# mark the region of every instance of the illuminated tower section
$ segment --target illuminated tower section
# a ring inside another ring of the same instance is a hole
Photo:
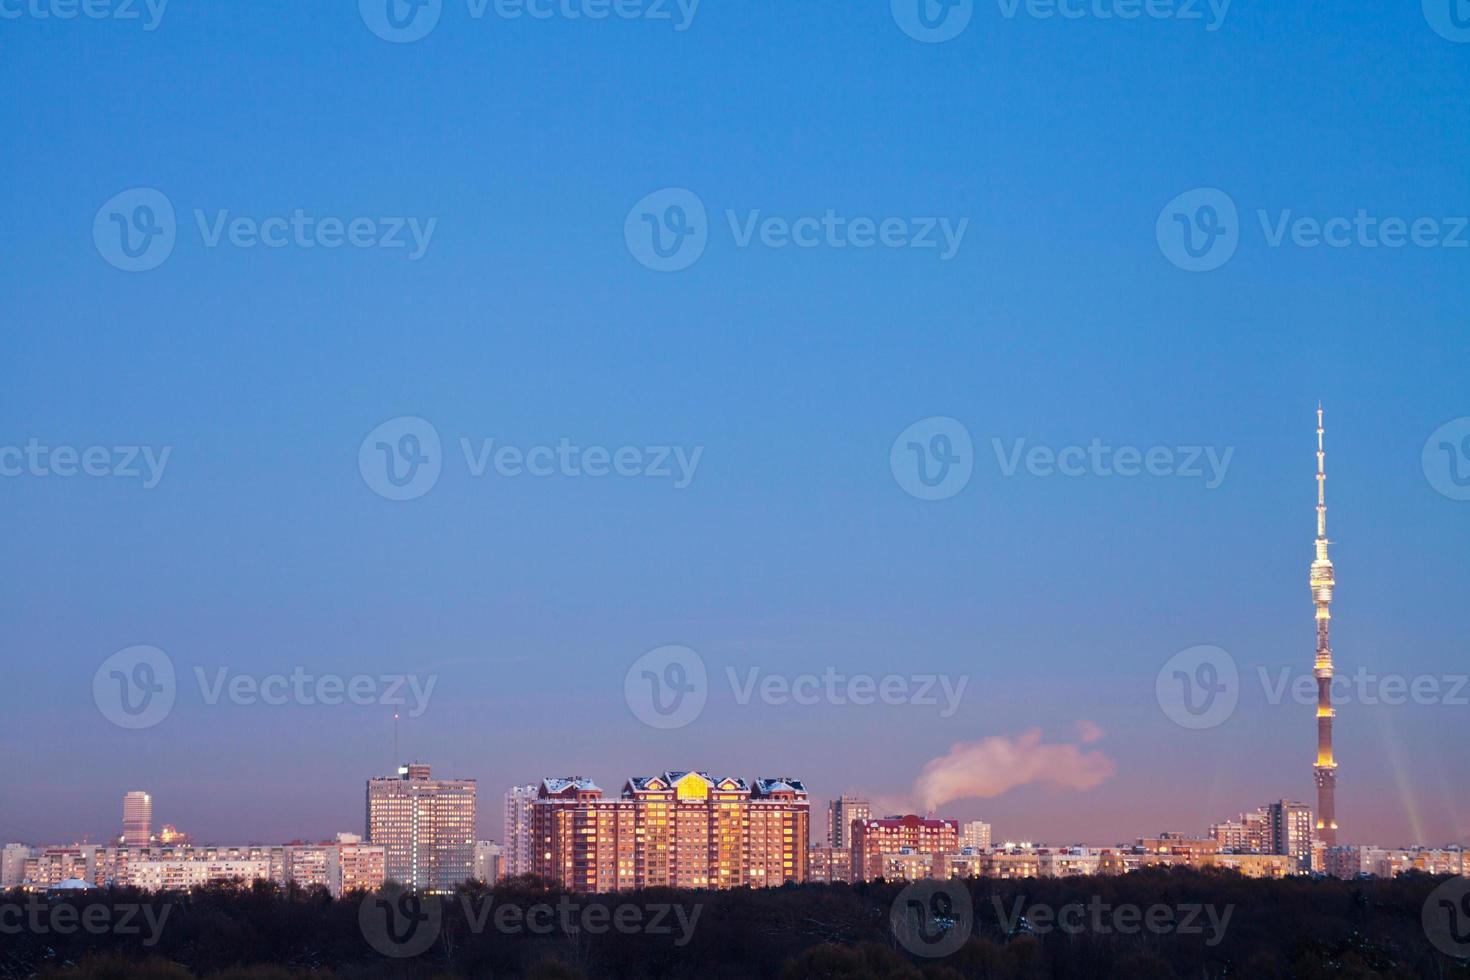
[[[1328,847],[1336,847],[1338,826],[1335,817],[1336,764],[1333,753],[1332,734],[1335,712],[1332,704],[1331,687],[1334,670],[1329,636],[1330,610],[1335,583],[1334,568],[1328,554],[1329,543],[1326,536],[1325,467],[1323,412],[1320,406],[1317,413],[1318,421],[1317,480],[1318,494],[1315,557],[1310,570],[1310,583],[1315,607],[1316,639],[1315,673],[1318,689],[1318,705],[1317,709],[1318,743],[1315,777],[1318,795],[1316,830],[1318,838]]]

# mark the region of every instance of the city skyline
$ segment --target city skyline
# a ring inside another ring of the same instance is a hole
[[[8,66],[42,104],[0,107],[24,186],[10,209],[27,242],[0,269],[7,310],[0,488],[13,559],[0,574],[12,610],[0,733],[15,780],[0,802],[3,833],[109,834],[116,794],[146,784],[183,825],[225,839],[318,836],[352,824],[357,775],[393,766],[390,706],[232,704],[228,683],[277,675],[437,675],[425,712],[404,704],[402,751],[496,787],[567,770],[627,773],[654,759],[742,772],[801,771],[819,794],[910,795],[927,765],[959,745],[1059,747],[1116,764],[1090,789],[1030,783],[952,809],[1054,838],[1127,836],[1144,806],[1169,826],[1199,826],[1261,798],[1315,799],[1299,702],[1270,703],[1280,669],[1310,680],[1302,586],[1312,413],[1322,401],[1331,419],[1333,558],[1351,571],[1334,607],[1335,673],[1444,678],[1466,670],[1459,607],[1470,528],[1464,481],[1466,248],[1360,240],[1359,228],[1430,221],[1444,241],[1469,209],[1470,126],[1458,101],[1465,46],[1448,42],[1412,3],[1336,10],[1330,31],[1303,9],[1233,9],[1223,25],[983,17],[944,45],[917,42],[879,1],[843,11],[704,5],[694,25],[446,18],[421,42],[388,44],[349,6],[276,5],[260,19],[206,5],[173,5],[161,25],[20,18]],[[1336,817],[1351,839],[1466,840],[1470,762],[1443,751],[1470,732],[1464,705],[1343,705],[1333,749],[1346,768]],[[764,675],[922,673],[971,678],[959,708],[740,703],[751,668]],[[1207,643],[1231,652],[1247,683],[1234,716],[1214,732],[1181,732],[1154,704],[1156,671],[1176,652]],[[698,651],[715,681],[701,718],[669,738],[630,715],[620,688],[633,661],[670,643]],[[97,713],[88,687],[104,659],[140,643],[168,652],[184,683],[169,718],[152,729],[122,732]],[[917,497],[892,471],[894,443],[918,421],[955,419],[972,438],[970,482],[947,499]],[[440,440],[438,483],[417,499],[393,500],[363,477],[363,443],[383,424],[408,417],[428,422]],[[702,204],[711,234],[693,266],[660,273],[629,239],[664,189]],[[229,224],[260,230],[300,211],[312,224],[403,221],[402,248],[246,245]],[[165,262],[137,273],[97,235],[136,215],[128,191],[150,189],[171,205],[177,234]],[[779,244],[779,229],[828,216],[931,227],[936,249]],[[1164,232],[1207,207],[1239,219],[1220,267],[1197,271]],[[1111,476],[1117,454],[1159,448],[1172,475]],[[293,786],[292,812],[260,812],[249,786]],[[663,447],[668,477],[617,474],[618,449],[653,470]],[[98,100],[121,77],[168,98]],[[138,477],[86,475],[89,448]],[[30,446],[76,451],[30,471]],[[1349,245],[1310,242],[1346,220]],[[1180,772],[1197,775],[1190,799],[1171,791]],[[536,78],[503,99],[501,81]],[[498,796],[479,832],[496,833]],[[1081,742],[1083,719],[1106,736]]]

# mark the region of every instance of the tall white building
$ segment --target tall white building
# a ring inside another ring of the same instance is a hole
[[[494,841],[477,841],[475,846],[474,867],[474,878],[487,884],[493,884],[501,878],[502,864],[502,847]]]
[[[6,844],[0,855],[0,889],[8,889],[20,886],[24,879],[26,859],[36,856],[36,851],[27,844]]]
[[[148,793],[140,791],[132,791],[125,794],[123,801],[123,824],[122,843],[126,846],[142,847],[150,844],[152,812],[152,800]]]
[[[518,785],[510,788],[505,794],[504,807],[504,833],[501,844],[502,850],[502,871],[504,877],[513,877],[530,873],[532,868],[531,833],[532,804],[537,797],[538,787],[534,785]]]
[[[971,848],[977,850],[987,849],[991,846],[992,838],[992,829],[989,823],[982,821],[976,820],[962,823],[960,827],[959,844],[961,848]]]
[[[367,784],[367,823],[369,843],[385,847],[386,878],[413,889],[443,894],[449,893],[473,875],[476,816],[476,781],[434,779],[429,765],[415,763],[401,766],[396,777],[372,779]]]

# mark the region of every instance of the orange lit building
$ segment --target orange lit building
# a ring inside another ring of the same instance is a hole
[[[885,875],[885,855],[898,855],[908,852],[932,857],[958,852],[959,826],[957,821],[920,818],[917,814],[898,817],[853,821],[852,868],[854,877],[860,880],[871,880]]]
[[[756,780],[754,787],[741,778],[711,776],[704,772],[671,771],[658,776],[630,778],[618,798],[606,798],[593,781],[581,777],[544,779],[531,808],[532,872],[580,892],[591,893],[660,886],[699,888],[770,887],[807,878],[809,803],[803,783],[790,778]]]

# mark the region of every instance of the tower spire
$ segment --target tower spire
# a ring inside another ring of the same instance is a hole
[[[1327,847],[1336,846],[1338,826],[1335,817],[1336,764],[1333,752],[1333,720],[1336,712],[1332,706],[1331,687],[1334,669],[1330,640],[1330,607],[1335,586],[1335,571],[1328,554],[1329,542],[1326,536],[1325,462],[1323,410],[1319,402],[1317,413],[1317,534],[1315,542],[1315,557],[1310,570],[1310,583],[1314,600],[1317,640],[1314,672],[1318,687],[1317,721],[1318,729],[1318,753],[1314,772],[1318,795],[1316,830],[1318,839]]]

